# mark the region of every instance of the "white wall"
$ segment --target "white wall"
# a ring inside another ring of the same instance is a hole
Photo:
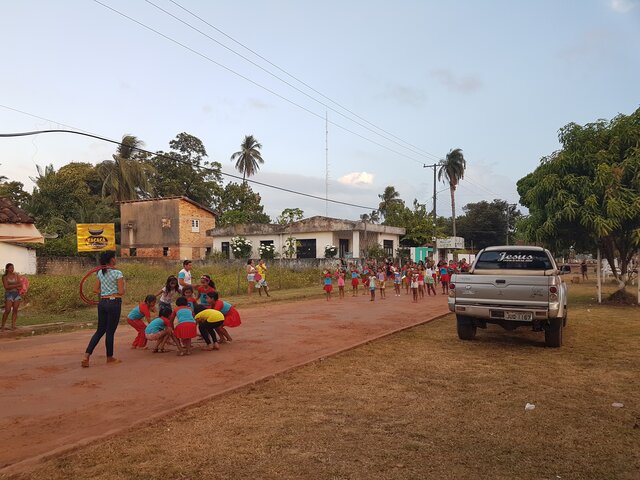
[[[292,235],[298,240],[307,239],[316,239],[316,258],[324,258],[324,250],[326,245],[334,245],[338,247],[337,237],[331,232],[314,232],[310,233],[296,233]],[[260,257],[258,250],[260,246],[260,241],[273,241],[277,254],[282,255],[282,245],[289,236],[289,234],[277,235],[266,235],[244,235],[244,237],[251,241],[253,248],[251,257],[255,259]],[[225,237],[217,236],[213,238],[212,247],[214,251],[222,251],[222,242],[231,242],[232,237],[228,236]]]
[[[8,263],[13,263],[15,267],[16,272],[24,274],[36,274],[37,267],[36,262],[36,254],[35,250],[24,247],[11,244],[10,243],[0,242],[0,270],[4,271],[5,265]]]

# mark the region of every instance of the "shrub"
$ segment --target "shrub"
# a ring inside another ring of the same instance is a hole
[[[336,246],[332,245],[326,245],[325,247],[324,254],[325,258],[335,258],[337,254],[338,250]]]
[[[247,259],[251,257],[253,247],[252,242],[248,239],[239,235],[238,237],[232,237],[230,244],[233,254],[235,258],[243,258]]]

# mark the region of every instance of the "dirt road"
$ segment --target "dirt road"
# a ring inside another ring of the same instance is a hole
[[[367,296],[352,298],[274,304],[240,311],[243,321],[242,327],[230,330],[235,340],[214,352],[196,351],[190,357],[176,357],[174,353],[156,354],[128,349],[135,333],[127,324],[121,324],[116,335],[116,356],[124,361],[117,365],[105,365],[104,343],[100,344],[92,358],[92,367],[80,369],[81,356],[92,333],[88,330],[13,340],[0,340],[0,445],[0,474],[26,470],[42,459],[128,428],[186,406],[395,331],[433,319],[447,313],[446,296],[429,297],[417,304],[412,303],[409,296],[395,297],[391,289],[386,300],[370,302]]]

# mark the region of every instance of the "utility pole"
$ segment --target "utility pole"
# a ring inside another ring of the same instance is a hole
[[[424,164],[422,168],[433,168],[433,237],[436,238],[436,225],[437,221],[436,212],[436,169],[439,164],[435,163],[431,165]],[[433,251],[432,253],[435,260],[436,248],[436,243],[434,240]]]

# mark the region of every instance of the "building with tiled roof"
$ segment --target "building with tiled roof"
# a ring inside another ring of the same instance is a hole
[[[4,197],[0,197],[0,270],[3,270],[6,263],[13,263],[16,270],[21,273],[36,274],[36,253],[34,249],[29,247],[29,244],[44,243],[44,239],[42,235],[35,226],[34,221],[28,214],[18,207],[8,198]]]

